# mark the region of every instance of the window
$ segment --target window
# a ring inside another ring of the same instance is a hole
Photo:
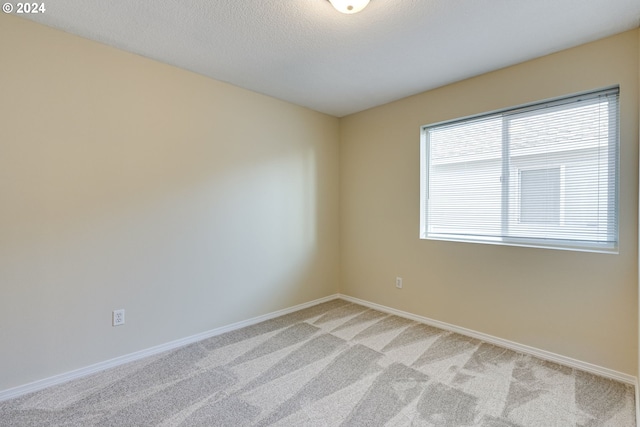
[[[519,175],[520,213],[520,222],[527,224],[559,224],[560,220],[560,167],[556,168],[521,170]],[[547,192],[541,192],[537,190],[540,188],[545,188]]]
[[[422,127],[421,147],[421,238],[607,252],[617,252],[618,240],[618,87]]]

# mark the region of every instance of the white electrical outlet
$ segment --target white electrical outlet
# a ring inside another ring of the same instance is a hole
[[[112,325],[115,326],[123,325],[125,322],[125,310],[123,309],[117,309],[119,310],[114,310],[112,314]]]
[[[403,285],[403,279],[400,277],[396,277],[396,288],[401,289],[402,289]]]

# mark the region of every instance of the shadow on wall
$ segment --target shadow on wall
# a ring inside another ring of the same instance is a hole
[[[17,350],[0,358],[1,365],[10,368],[21,361],[22,354],[46,362],[47,353],[73,352],[89,347],[98,354],[111,342],[103,335],[110,332],[110,311],[115,308],[127,308],[127,326],[143,335],[135,345],[143,348],[280,308],[278,298],[305,284],[313,276],[317,239],[317,171],[315,147],[311,144],[284,144],[247,153],[245,149],[227,150],[196,143],[149,147],[92,147],[70,143],[55,145],[40,142],[7,144],[9,178],[0,189],[3,206],[0,224],[0,264],[3,343]],[[0,378],[0,384],[7,384],[7,378]]]

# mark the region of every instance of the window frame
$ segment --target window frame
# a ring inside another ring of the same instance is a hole
[[[500,245],[617,254],[619,249],[620,225],[619,199],[620,175],[620,90],[618,85],[521,105],[443,121],[421,126],[420,143],[420,239]],[[533,115],[545,108],[572,104],[589,99],[597,99],[604,95],[617,95],[615,103],[608,108],[617,114],[610,114],[608,130],[614,133],[608,140],[614,142],[608,145],[611,167],[606,168],[609,175],[607,184],[612,195],[612,201],[608,204],[607,211],[613,215],[613,230],[608,230],[613,242],[578,241],[558,238],[546,239],[531,237],[513,237],[508,235],[510,217],[509,208],[515,195],[510,191],[509,176],[509,161],[504,160],[508,155],[509,142],[505,138],[504,122],[510,120],[510,116],[526,115],[529,110]],[[506,179],[501,185],[502,195],[500,200],[501,212],[500,223],[503,231],[501,236],[472,236],[468,234],[456,236],[452,233],[436,233],[428,231],[428,211],[429,172],[428,168],[431,163],[428,133],[430,129],[487,118],[502,116],[503,123],[502,152],[500,159],[502,166],[501,182]]]

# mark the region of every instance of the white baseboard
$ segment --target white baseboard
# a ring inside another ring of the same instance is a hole
[[[339,293],[263,315],[214,329],[139,351],[94,364],[75,370],[5,390],[0,391],[0,401],[11,399],[92,374],[104,370],[184,346],[231,331],[252,325],[319,304],[325,302],[339,298]]]
[[[636,408],[638,419],[640,419],[640,403],[638,379],[634,376],[557,354],[454,325],[345,295],[341,294],[336,294],[246,320],[173,341],[68,372],[9,389],[0,391],[0,401],[14,398],[92,374],[97,372],[194,343],[215,336],[271,319],[338,298],[439,328],[445,330],[457,333],[519,352],[564,365],[635,386]]]
[[[503,347],[521,353],[530,355],[541,359],[560,364],[628,384],[636,386],[638,379],[634,376],[582,361],[525,345],[469,329],[421,316],[345,295],[340,294],[338,298],[351,302],[365,306],[384,312],[419,322],[445,330],[461,334],[488,343]],[[636,399],[638,398],[637,387],[636,388]]]

